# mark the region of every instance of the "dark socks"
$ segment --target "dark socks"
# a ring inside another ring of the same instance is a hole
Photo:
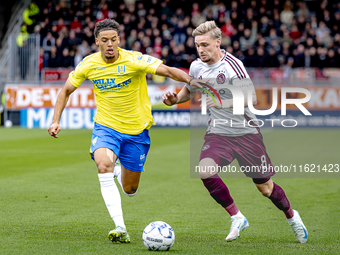
[[[282,210],[285,214],[287,218],[292,218],[294,214],[294,213],[291,207],[288,199],[285,194],[284,190],[278,185],[275,183],[273,183],[274,185],[272,193],[269,198],[278,209]]]
[[[231,196],[227,187],[217,174],[207,179],[202,179],[204,185],[207,189],[216,202],[220,204],[222,207],[226,209],[231,216],[235,215],[238,211],[238,210]]]

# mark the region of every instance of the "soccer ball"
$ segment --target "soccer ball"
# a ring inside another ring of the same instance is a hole
[[[150,250],[161,251],[167,251],[173,246],[175,239],[175,235],[173,230],[170,225],[162,221],[155,221],[146,226],[143,232],[142,238],[143,240],[144,245]]]

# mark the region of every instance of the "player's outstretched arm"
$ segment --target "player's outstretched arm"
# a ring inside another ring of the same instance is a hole
[[[70,95],[78,88],[74,86],[73,86],[69,80],[67,80],[63,88],[60,92],[57,98],[56,104],[55,105],[54,114],[52,122],[52,124],[48,129],[49,134],[54,137],[58,138],[57,134],[61,131],[60,124],[60,118],[63,111],[66,106],[67,103]]]
[[[198,91],[194,92],[190,93],[190,92],[186,86],[184,86],[181,90],[177,96],[177,93],[175,92],[171,93],[168,91],[165,93],[164,93],[162,97],[163,103],[169,106],[171,106],[175,104],[178,104],[183,103],[189,100],[195,96],[197,92]]]
[[[177,81],[183,82],[188,84],[194,89],[203,87],[202,83],[206,82],[208,80],[203,80],[195,79],[190,76],[185,72],[177,68],[167,66],[163,64],[162,64],[157,68],[156,73],[158,75],[159,75],[167,77]]]

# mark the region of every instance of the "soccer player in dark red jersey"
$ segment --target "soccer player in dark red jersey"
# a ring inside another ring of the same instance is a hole
[[[207,108],[210,112],[208,128],[204,138],[205,142],[202,148],[199,163],[200,169],[214,169],[210,171],[200,171],[200,177],[213,199],[223,207],[230,214],[232,223],[226,241],[236,240],[242,230],[249,226],[248,220],[237,207],[227,187],[218,175],[217,169],[230,164],[234,159],[238,160],[240,167],[257,167],[262,171],[244,172],[248,177],[252,178],[258,190],[272,201],[274,205],[284,213],[295,234],[297,241],[301,243],[306,243],[308,239],[308,233],[297,211],[292,209],[283,189],[270,178],[275,174],[272,164],[266,150],[259,128],[255,126],[241,125],[233,126],[224,124],[216,125],[218,119],[226,119],[235,123],[245,123],[257,117],[248,109],[248,99],[244,103],[244,115],[233,115],[233,96],[229,89],[219,90],[220,102],[209,97],[206,101]],[[221,31],[216,25],[214,21],[207,21],[196,28],[192,34],[195,38],[196,47],[200,58],[193,62],[190,67],[189,76],[198,79],[209,79],[207,84],[209,88],[213,89],[224,84],[237,87],[241,89],[246,99],[251,92],[252,104],[256,105],[256,93],[252,82],[241,61],[220,48],[221,40]],[[198,90],[185,85],[179,94],[167,92],[163,96],[163,102],[169,106],[185,102],[197,94]]]

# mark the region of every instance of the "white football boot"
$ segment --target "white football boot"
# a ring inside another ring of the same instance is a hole
[[[226,236],[226,241],[230,242],[234,240],[236,240],[237,237],[240,237],[240,231],[244,230],[245,229],[249,226],[249,222],[248,221],[242,214],[238,215],[239,213],[237,215],[231,216],[231,224],[230,231],[227,237]]]
[[[288,219],[288,223],[289,223],[293,230],[296,238],[299,243],[306,243],[308,240],[308,232],[304,224],[303,223],[298,211],[294,210],[294,216],[290,219]]]

